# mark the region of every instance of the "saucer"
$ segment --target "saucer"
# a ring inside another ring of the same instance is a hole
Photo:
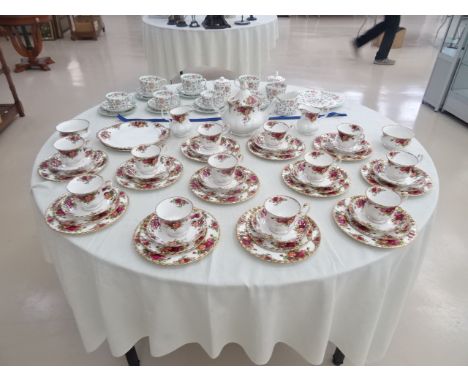
[[[388,162],[384,161],[380,161],[375,163],[372,169],[378,178],[386,183],[389,183],[396,186],[408,187],[420,184],[424,182],[424,178],[429,176],[422,170],[416,167],[413,167],[408,174],[407,178],[400,180],[396,180],[389,177],[386,172],[388,166]]]
[[[391,219],[383,223],[376,223],[370,220],[365,213],[364,208],[367,202],[366,196],[352,197],[348,205],[348,211],[352,223],[361,231],[374,236],[382,236],[382,234],[388,234],[394,236],[399,236],[407,234],[411,226],[411,220],[408,214],[400,207],[397,208]]]
[[[364,230],[359,230],[350,217],[348,213],[348,208],[352,200],[360,197],[349,197],[338,202],[335,206],[332,212],[333,217],[336,223],[341,230],[354,239],[364,244],[375,247],[384,248],[396,248],[405,246],[411,242],[416,236],[416,229],[415,222],[409,214],[400,207],[396,208],[399,212],[405,215],[405,219],[408,219],[409,223],[408,231],[404,234],[400,236],[389,235],[384,233],[380,235],[374,231],[366,232],[365,234]]]
[[[255,137],[261,136],[257,135],[248,139],[247,146],[250,152],[255,155],[264,159],[273,160],[288,160],[293,159],[298,157],[302,154],[305,149],[304,143],[300,139],[293,137],[290,135],[286,135],[285,140],[287,144],[287,148],[282,150],[267,150],[263,149],[257,145]]]
[[[336,147],[336,133],[327,133],[319,136],[314,139],[313,144],[313,148],[316,150],[323,150],[329,154],[343,161],[356,161],[361,160],[366,158],[372,154],[372,149],[370,144],[368,141],[364,140],[361,141],[353,152],[344,151]]]
[[[206,155],[210,156],[214,154],[217,154],[223,151],[224,151],[224,147],[220,144],[213,148],[214,149],[209,149],[204,147],[200,144],[200,140],[199,136],[194,136],[190,141],[190,149],[198,155]]]
[[[287,137],[276,146],[271,146],[267,144],[265,137],[265,133],[261,132],[253,137],[253,141],[256,146],[263,150],[270,151],[283,151],[288,149],[288,144]]]
[[[266,249],[277,252],[281,252],[285,250],[292,250],[305,244],[308,240],[306,235],[312,228],[307,217],[302,217],[298,218],[289,232],[283,235],[279,235],[271,232],[266,222],[265,217],[266,211],[261,207],[256,213],[252,214],[251,219],[249,222],[250,235],[258,245]]]
[[[195,99],[199,97],[202,91],[206,90],[206,86],[197,93],[195,94],[188,94],[183,91],[181,83],[178,87],[177,85],[176,91],[180,97],[186,98],[189,99]]]
[[[70,194],[61,200],[59,206],[66,216],[56,214],[57,219],[62,222],[79,221],[79,220],[92,221],[97,220],[102,217],[101,215],[109,212],[113,208],[115,207],[119,197],[117,190],[111,186],[109,186],[104,189],[104,199],[101,204],[92,210],[85,210],[80,207],[76,196]]]
[[[238,189],[241,184],[244,180],[244,172],[240,171],[240,173],[234,173],[234,176],[225,184],[221,185],[215,182],[211,175],[211,171],[210,167],[204,167],[203,170],[199,174],[199,178],[202,183],[206,188],[222,192],[225,191],[230,191]]]
[[[299,94],[297,98],[298,104],[302,104],[311,106],[322,109],[330,109],[338,107],[344,104],[344,97],[339,94],[327,91],[316,89],[308,89]]]
[[[156,114],[160,114],[165,112],[168,113],[169,111],[170,110],[176,107],[180,106],[180,102],[179,98],[172,106],[171,104],[169,109],[160,109],[155,106],[154,103],[155,102],[153,98],[152,98],[147,101],[146,110],[151,113]]]
[[[128,207],[128,197],[126,193],[115,188],[115,192],[118,196],[114,208],[94,217],[92,221],[74,221],[66,222],[60,221],[58,217],[67,216],[60,206],[61,206],[64,198],[68,197],[68,194],[59,198],[50,205],[46,211],[45,216],[46,222],[50,228],[58,232],[75,235],[79,235],[98,231],[112,224],[120,218],[124,214]]]
[[[296,263],[305,260],[314,254],[320,245],[321,238],[321,234],[319,229],[315,222],[308,216],[304,217],[306,218],[310,227],[305,236],[304,243],[294,249],[287,249],[280,251],[274,251],[267,249],[256,243],[252,235],[250,227],[250,222],[252,218],[262,207],[256,207],[245,212],[239,219],[236,226],[236,235],[239,242],[244,249],[249,253],[262,260],[269,262],[287,264]]]
[[[142,89],[137,89],[135,93],[135,96],[138,100],[147,102],[147,101],[153,97],[152,94],[154,93],[145,93],[140,90]]]
[[[332,197],[340,195],[347,191],[350,185],[350,180],[347,173],[341,168],[334,166],[328,171],[327,180],[318,186],[313,185],[309,182],[299,179],[298,180],[297,174],[305,161],[299,161],[288,165],[282,170],[282,178],[286,185],[295,191],[308,196],[325,198],[326,197]]]
[[[125,165],[123,167],[123,171],[125,176],[141,181],[149,180],[153,180],[156,178],[160,179],[166,174],[167,170],[165,165],[159,161],[154,172],[149,174],[143,174],[138,170],[135,158],[130,158],[132,159],[126,161]],[[163,160],[162,158],[161,156],[161,160]]]
[[[205,185],[202,174],[208,170],[208,167],[204,167],[198,170],[191,178],[188,186],[195,195],[205,201],[217,204],[234,204],[243,202],[255,196],[259,188],[259,177],[252,171],[242,166],[237,166],[235,173],[235,177],[236,185],[229,189],[223,190],[222,191],[217,188],[213,189]]]
[[[193,150],[192,148],[194,140],[196,144],[196,137],[193,137],[186,140],[180,147],[182,152],[187,158],[200,162],[207,163],[209,156],[213,155],[213,153],[205,154],[200,153]],[[226,137],[222,136],[220,140],[220,148],[223,149],[218,152],[225,152],[239,157],[240,153],[240,147],[236,141],[231,138]]]
[[[225,109],[225,107],[224,105],[218,109],[206,108],[201,105],[196,101],[198,101],[198,97],[193,104],[194,105],[192,105],[195,111],[202,114],[210,114],[223,113]]]
[[[129,102],[124,106],[120,108],[115,108],[110,106],[107,101],[103,101],[100,105],[99,108],[107,112],[114,113],[119,113],[128,111],[134,108],[135,108],[136,104],[135,102]]]
[[[144,245],[148,245],[148,240],[144,239],[144,235],[147,231],[147,226],[153,214],[148,215],[137,227],[133,236],[133,241],[137,253],[142,256],[147,260],[159,265],[167,266],[188,264],[199,261],[210,254],[215,247],[219,239],[220,232],[218,223],[214,217],[206,211],[200,210],[205,216],[206,220],[206,233],[193,249],[177,253],[171,251],[165,252],[164,250],[152,251],[148,250]]]
[[[402,195],[413,196],[419,196],[429,192],[432,188],[433,184],[430,176],[422,170],[418,168],[414,168],[413,175],[414,173],[414,182],[408,185],[396,185],[393,183],[387,182],[380,178],[378,176],[374,171],[375,168],[378,173],[383,173],[386,160],[374,160],[364,165],[361,169],[361,175],[369,184],[383,186],[389,188]]]
[[[92,174],[96,174],[104,168],[108,161],[108,157],[106,153],[100,150],[85,149],[85,156],[91,157],[91,165],[88,167],[79,169],[74,171],[56,171],[55,168],[60,164],[54,163],[57,159],[55,154],[46,160],[40,163],[38,170],[38,174],[44,179],[58,182],[67,181],[77,176],[85,173]]]
[[[137,190],[155,190],[167,187],[175,183],[180,177],[183,171],[183,165],[178,160],[173,157],[167,156],[161,156],[160,161],[164,167],[164,170],[153,178],[146,179],[142,179],[132,175],[132,171],[135,167],[134,158],[128,160],[119,166],[116,172],[116,179],[119,184],[127,188]]]
[[[206,234],[206,221],[205,214],[199,210],[195,209],[194,210],[190,217],[188,232],[182,238],[176,238],[170,237],[161,227],[160,219],[153,213],[146,227],[146,231],[141,231],[141,238],[144,242],[145,248],[152,252],[164,251],[166,253],[178,253],[192,249]]]
[[[73,172],[85,170],[92,164],[92,159],[90,155],[86,155],[86,150],[85,152],[85,156],[75,164],[71,165],[66,165],[61,159],[61,154],[59,153],[54,154],[49,162],[50,168],[52,171],[65,173],[69,172]]]
[[[106,110],[101,107],[98,108],[98,113],[103,116],[110,117],[117,117],[119,114],[123,116],[127,115],[131,113],[135,110],[136,106],[136,104],[129,109],[125,111],[115,112]]]

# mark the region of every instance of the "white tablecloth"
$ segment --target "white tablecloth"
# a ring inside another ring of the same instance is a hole
[[[188,188],[189,177],[201,165],[185,158],[178,149],[183,140],[171,137],[168,142],[168,152],[183,161],[184,171],[182,179],[169,188],[151,192],[127,191],[130,198],[129,209],[120,221],[100,232],[80,237],[61,235],[49,229],[43,221],[42,215],[51,202],[65,192],[66,183],[56,183],[43,180],[36,173],[38,163],[53,153],[54,133],[41,149],[35,161],[31,182],[33,196],[41,213],[38,224],[46,256],[54,265],[74,315],[87,352],[95,350],[104,340],[108,341],[113,355],[121,356],[141,338],[148,336],[152,356],[162,356],[187,343],[199,343],[211,357],[217,357],[226,344],[232,342],[240,344],[254,363],[262,364],[268,361],[277,342],[285,342],[313,364],[321,364],[328,341],[340,347],[353,364],[361,364],[376,361],[384,355],[398,321],[399,315],[419,268],[429,236],[429,224],[437,203],[439,188],[438,176],[430,156],[418,142],[412,143],[411,151],[425,155],[420,166],[432,176],[435,187],[428,195],[407,200],[403,206],[415,218],[419,230],[418,237],[407,247],[391,250],[376,249],[353,241],[336,226],[331,217],[332,206],[342,197],[327,199],[313,199],[295,193],[283,184],[279,173],[287,162],[271,162],[254,157],[246,149],[246,138],[238,138],[244,157],[244,165],[252,169],[261,177],[261,187],[256,197],[240,205],[222,206],[206,203],[193,196]],[[158,201],[172,195],[189,196],[196,205],[209,211],[220,221],[221,240],[211,255],[198,263],[172,268],[157,266],[139,257],[134,251],[131,238],[136,225],[153,210]],[[262,203],[266,197],[276,193],[285,193],[312,204],[309,214],[318,224],[322,233],[322,242],[316,254],[306,261],[297,264],[283,265],[265,263],[245,252],[235,238],[235,222],[243,212]],[[319,123],[321,133],[331,131],[343,120],[353,121],[363,126],[367,137],[375,149],[371,159],[383,157],[385,151],[379,140],[381,126],[392,122],[369,108],[347,102],[338,110],[347,112],[350,117],[322,119]],[[110,162],[101,174],[107,179],[112,179],[116,168],[131,155],[105,148],[95,139],[95,131],[115,123],[116,119],[101,117],[93,107],[77,116],[91,121],[92,145],[108,152]],[[360,176],[359,169],[365,161],[341,164],[351,177],[352,182],[346,196],[362,194],[368,186]],[[143,102],[138,102],[137,111],[128,117],[150,117]],[[303,139],[310,149],[312,136]]]
[[[278,36],[277,16],[256,16],[257,20],[246,26],[238,26],[233,23],[241,17],[230,18],[226,19],[232,28],[216,30],[209,30],[202,27],[198,28],[187,27],[183,28],[167,25],[167,19],[158,18],[149,16],[143,16],[143,22],[144,44],[150,73],[162,76],[169,80],[189,67],[195,67],[206,66],[232,70],[237,74],[262,74],[263,65],[270,59],[270,50],[275,47]],[[197,16],[198,23],[202,23],[204,16]],[[188,24],[191,18],[187,16],[186,20]]]

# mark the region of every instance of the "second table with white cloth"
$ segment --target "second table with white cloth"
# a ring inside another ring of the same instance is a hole
[[[366,246],[351,239],[338,228],[332,217],[332,210],[337,201],[345,197],[364,194],[368,186],[359,173],[361,166],[371,160],[385,157],[386,150],[380,142],[381,128],[393,122],[376,112],[358,104],[347,102],[335,111],[348,113],[348,117],[322,118],[317,122],[318,134],[334,131],[340,122],[349,121],[361,125],[373,149],[373,155],[366,160],[339,164],[349,173],[351,185],[346,194],[334,198],[316,199],[295,193],[284,184],[281,178],[281,169],[293,161],[275,162],[254,157],[246,148],[247,138],[234,137],[240,145],[244,159],[242,165],[254,171],[260,178],[260,189],[254,198],[238,205],[216,205],[202,201],[192,194],[188,186],[190,176],[204,165],[187,159],[180,151],[180,145],[187,139],[171,136],[167,142],[167,154],[174,156],[183,163],[184,171],[179,181],[168,188],[147,192],[124,189],[130,200],[128,210],[121,220],[99,232],[79,237],[68,236],[52,231],[43,221],[44,212],[51,202],[66,192],[66,184],[46,181],[37,175],[37,165],[53,153],[53,143],[58,137],[55,132],[44,145],[36,158],[31,181],[32,193],[38,208],[38,225],[46,258],[54,265],[68,301],[72,309],[86,350],[91,353],[107,340],[113,356],[123,356],[140,338],[149,337],[150,352],[154,356],[165,355],[188,343],[199,343],[211,358],[217,357],[225,345],[232,342],[240,345],[255,364],[267,363],[277,342],[285,343],[312,364],[322,364],[329,341],[338,346],[353,364],[364,364],[378,361],[385,355],[407,296],[417,275],[430,235],[430,224],[438,201],[439,185],[437,172],[429,154],[417,140],[412,141],[410,151],[424,155],[420,167],[432,177],[433,189],[424,196],[410,198],[401,205],[416,221],[418,235],[410,245],[396,249],[381,249]],[[163,267],[151,263],[136,254],[132,241],[132,234],[140,221],[153,211],[159,200],[176,195],[190,198],[195,206],[207,210],[219,221],[221,233],[220,240],[212,254],[199,262],[185,266]],[[309,214],[320,227],[322,238],[320,246],[314,256],[297,264],[275,264],[262,261],[246,252],[237,241],[235,227],[238,218],[249,209],[262,204],[266,198],[276,194],[285,194],[310,204]],[[115,182],[115,169],[131,155],[103,147],[95,135],[98,130],[119,122],[114,118],[100,116],[96,106],[76,116],[91,121],[91,146],[106,151],[110,161],[100,175]],[[136,110],[128,118],[155,118],[145,110],[145,103],[138,100]],[[314,136],[302,137],[293,128],[291,133],[302,139],[310,152]],[[290,85],[289,90],[305,90]],[[190,117],[206,117],[193,113]]]

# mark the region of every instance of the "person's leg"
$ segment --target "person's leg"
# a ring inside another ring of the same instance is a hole
[[[357,37],[354,41],[356,47],[359,48],[375,38],[385,31],[387,27],[386,20],[384,20],[373,27],[367,31],[362,35]]]
[[[375,59],[377,61],[383,60],[387,59],[396,34],[398,32],[400,20],[400,16],[385,16],[385,20],[384,22],[386,26],[383,38],[379,49],[376,54]]]

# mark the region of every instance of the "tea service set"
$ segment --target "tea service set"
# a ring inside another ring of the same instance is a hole
[[[106,94],[105,99],[99,106],[98,110],[99,114],[105,116],[114,117],[118,115],[118,114],[125,115],[133,111],[136,107],[136,103],[133,95],[123,91],[114,91]]]
[[[305,149],[304,143],[299,139],[287,133],[292,126],[280,121],[269,120],[263,124],[262,131],[250,138],[247,143],[247,147],[251,153],[261,158],[271,160],[288,160],[293,159],[301,155]]]
[[[116,173],[116,179],[119,184],[124,187],[136,190],[155,190],[167,187],[175,183],[180,177],[183,171],[183,165],[176,158],[166,155],[162,155],[164,149],[155,144],[147,145],[142,144],[134,147],[131,151],[132,157],[118,166]]]
[[[226,136],[226,134],[229,130],[226,126],[220,123],[212,122],[207,122],[199,125],[197,129],[198,134],[187,139],[180,147],[183,154],[190,159],[200,162],[206,163],[211,155],[223,152],[238,156],[240,152],[240,147],[236,141]]]
[[[43,179],[59,182],[69,180],[74,177],[86,173],[96,174],[104,168],[108,161],[108,156],[103,150],[95,150],[89,147],[89,141],[87,140],[89,123],[88,120],[78,119],[62,122],[56,127],[59,138],[54,142],[53,146],[56,152],[48,158],[40,163],[38,169],[38,173]]]
[[[195,207],[189,199],[180,196],[176,196],[165,199],[158,203],[154,211],[143,219],[138,225],[133,236],[133,242],[137,253],[153,263],[166,266],[187,264],[199,261],[211,253],[219,240],[220,232],[219,225],[216,219],[208,212]]]

